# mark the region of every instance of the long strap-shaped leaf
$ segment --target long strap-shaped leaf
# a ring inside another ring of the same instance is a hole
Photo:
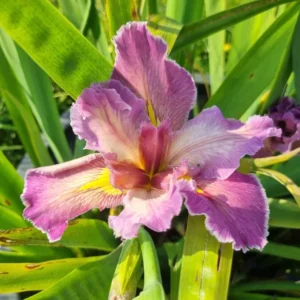
[[[47,165],[52,163],[50,156],[42,140],[39,128],[30,109],[22,89],[19,84],[14,73],[11,68],[1,48],[0,49],[0,63],[1,67],[0,78],[0,88],[2,95],[14,124],[17,129],[20,138],[26,150],[35,166]]]
[[[138,238],[140,243],[142,254],[143,259],[144,275],[144,288],[138,297],[134,298],[136,300],[153,300],[151,299],[160,300],[165,300],[165,298],[160,271],[159,264],[155,247],[150,235],[145,229],[141,228],[139,232]]]
[[[238,23],[259,13],[269,9],[276,6],[286,3],[296,1],[294,0],[263,0],[259,1],[255,1],[251,3],[247,4],[216,14],[197,22],[184,26],[178,37],[173,49],[175,51],[187,45],[192,44],[216,32],[226,28],[234,24]]]
[[[93,261],[83,265],[75,269],[61,280],[51,287],[27,299],[33,300],[44,299],[69,300],[69,299],[76,300],[81,300],[85,299],[92,300],[108,299],[110,285],[113,278],[115,268],[117,264],[120,253],[120,247],[113,252],[106,256]],[[90,258],[81,258],[84,259],[92,259]]]
[[[192,300],[223,300],[227,299],[227,295],[230,276],[231,267],[233,252],[231,244],[220,244],[206,229],[204,223],[205,216],[189,216],[182,260],[178,299],[183,300],[187,299]]]
[[[130,240],[126,240],[123,245],[121,254],[115,272],[112,282],[109,295],[109,299],[122,299],[127,300],[131,299],[135,296],[138,282],[142,274],[142,258],[140,246],[138,240],[135,238]]]
[[[59,85],[74,98],[78,96],[82,90],[94,82],[107,80],[111,74],[112,67],[100,53],[80,33],[67,19],[63,17],[55,7],[48,0],[34,0],[30,1],[18,0],[10,1],[0,0],[0,25],[40,66]]]
[[[112,231],[105,222],[99,220],[85,219],[78,219],[80,220],[71,221],[61,240],[50,244],[46,236],[34,227],[24,228],[20,228],[9,230],[0,230],[0,235],[2,238],[0,241],[0,246],[38,245],[52,247],[75,247],[97,249],[104,251],[111,251],[116,248],[118,244],[116,239],[114,237]],[[86,234],[87,230],[89,234]]]
[[[71,153],[61,125],[58,110],[53,95],[51,82],[48,76],[32,60],[19,46],[15,44],[9,36],[2,30],[0,30],[0,43],[7,60],[15,75],[20,88],[23,92],[26,100],[29,104],[34,115],[38,123],[46,137],[53,152],[57,160],[60,162],[71,159]]]
[[[0,177],[0,193],[4,198],[4,203],[0,203],[0,204],[4,206],[8,206],[12,210],[20,214],[21,214],[24,207],[20,199],[20,195],[23,189],[23,180],[21,176],[17,172],[13,166],[2,152],[0,150],[0,170],[1,168]]]
[[[267,87],[271,82],[275,75],[282,56],[288,43],[288,37],[292,34],[295,24],[300,5],[299,1],[297,4],[293,5],[274,22],[271,26],[250,49],[231,72],[217,91],[210,100],[206,103],[206,107],[217,105],[226,117],[240,118]]]
[[[39,263],[0,263],[0,292],[5,293],[31,291],[36,291],[45,289],[51,287],[65,276],[76,268],[91,262],[96,262],[100,261],[104,258],[99,256],[98,257],[74,258],[55,260]]]

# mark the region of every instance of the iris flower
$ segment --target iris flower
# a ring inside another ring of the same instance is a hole
[[[188,121],[189,112],[196,102],[196,87],[190,74],[166,56],[167,45],[160,37],[154,37],[148,30],[145,23],[132,22],[122,27],[115,38],[116,60],[111,78],[108,82],[95,84],[84,90],[71,109],[71,125],[78,138],[86,140],[86,148],[99,152],[68,162],[27,171],[25,188],[22,198],[25,205],[24,217],[32,222],[34,226],[46,233],[51,242],[59,240],[67,227],[68,221],[94,208],[103,209],[122,205],[123,209],[119,215],[109,217],[109,226],[113,229],[116,236],[125,239],[131,239],[137,235],[139,227],[143,225],[155,231],[162,232],[170,228],[173,217],[180,213],[183,201],[190,215],[206,215],[206,228],[221,242],[232,242],[234,249],[262,248],[266,244],[268,211],[265,193],[258,180],[254,175],[246,175],[236,172],[240,159],[247,154],[254,155],[262,146],[265,138],[280,135],[280,130],[273,127],[273,122],[269,117],[253,116],[245,123],[232,119],[225,119],[218,107],[212,107],[204,110],[193,119]]]
[[[282,97],[278,103],[274,105],[270,108],[268,113],[269,117],[273,120],[275,127],[282,129],[282,134],[278,137],[271,137],[266,139],[264,143],[264,147],[256,153],[255,157],[261,157],[272,156],[275,152],[279,152],[284,153],[295,149],[300,147],[300,106],[296,104],[295,100],[287,97]]]

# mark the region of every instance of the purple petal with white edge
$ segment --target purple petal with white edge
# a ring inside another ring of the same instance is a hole
[[[147,172],[152,174],[156,173],[159,169],[165,162],[166,156],[168,151],[168,147],[170,143],[172,136],[170,125],[168,121],[164,121],[157,127],[150,123],[141,125],[141,134],[139,139],[140,145],[139,145],[142,164]]]
[[[109,216],[109,226],[113,229],[116,236],[125,239],[130,239],[136,237],[140,226],[144,225],[155,231],[160,232],[168,230],[171,226],[171,222],[174,216],[178,215],[180,212],[182,204],[182,197],[175,185],[171,184],[168,191],[166,191],[155,189],[150,190],[144,189],[135,189],[128,192],[124,199],[124,209],[119,216]]]
[[[163,120],[170,120],[173,131],[174,130],[180,129],[187,119],[189,112],[195,103],[196,95],[196,88],[193,80],[191,76],[188,72],[173,61],[166,59],[167,45],[160,37],[154,37],[149,31],[144,22],[133,22],[121,27],[114,40],[116,49],[116,60],[113,73],[111,78],[119,80],[135,92],[138,96],[151,103],[155,116],[157,124]]]
[[[225,119],[220,111],[216,106],[205,110],[192,120],[188,121],[182,129],[175,133],[169,152],[168,161],[171,166],[176,166],[183,160],[187,160],[191,167],[200,167],[202,177],[224,179],[231,175],[239,166],[240,159],[247,154],[252,155],[256,153],[262,146],[265,138],[273,136],[280,136],[281,130],[274,127],[273,122],[269,117],[253,116],[244,124],[239,121],[232,119]]]
[[[146,113],[143,100],[138,98],[127,88],[121,85],[121,83],[115,81],[111,81],[100,85],[93,85],[89,88],[85,89],[79,97],[77,101],[71,108],[71,125],[75,133],[82,139],[86,139],[86,149],[99,151],[103,154],[108,153],[116,153],[119,160],[137,161],[139,157],[139,127],[141,123],[150,121]]]
[[[39,229],[48,234],[48,238],[52,242],[56,241],[60,239],[67,226],[68,221],[93,208],[103,209],[109,207],[114,207],[121,204],[123,195],[121,191],[115,189],[110,185],[109,178],[109,173],[105,167],[103,158],[98,154],[92,154],[87,156],[68,162],[57,165],[29,170],[26,174],[24,191],[21,197],[26,207],[24,213],[24,217],[32,222]]]
[[[195,187],[192,187],[190,182],[179,182],[182,192],[186,199],[185,205],[191,215],[205,215],[206,219],[205,223],[207,228],[220,242],[225,243],[232,242],[235,250],[241,249],[245,252],[250,248],[262,249],[267,242],[266,238],[268,234],[268,219],[269,213],[266,195],[256,176],[252,175],[246,175],[235,172],[225,180],[206,180],[200,178],[196,180],[197,184],[198,192],[195,192]]]

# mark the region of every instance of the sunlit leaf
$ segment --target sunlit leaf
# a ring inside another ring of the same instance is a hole
[[[99,264],[101,260],[106,259],[102,257],[88,257],[86,258],[76,258],[49,261],[40,263],[4,263],[0,264],[0,290],[2,293],[6,293],[30,291],[36,291],[43,290],[52,286],[65,276],[75,269],[88,263],[95,264]]]
[[[300,152],[300,148],[296,148],[296,149],[276,156],[272,156],[263,158],[258,158],[253,160],[254,165],[259,168],[265,167],[280,163],[283,163],[298,155]]]
[[[112,231],[105,222],[99,220],[87,219],[78,219],[70,222],[65,233],[60,241],[53,243],[49,243],[46,235],[42,233],[34,227],[13,229],[9,230],[0,230],[0,245],[5,246],[30,245],[41,245],[51,247],[72,247],[91,248],[106,251],[111,251],[117,247],[118,243],[113,234]]]
[[[75,99],[81,92],[85,88],[94,82],[105,81],[110,77],[112,67],[90,42],[88,42],[72,24],[64,17],[59,12],[49,1],[45,0],[28,2],[21,0],[8,1],[0,0],[0,25],[33,59],[55,82]]]
[[[199,299],[199,295],[208,299],[226,299],[227,297],[232,260],[233,250],[231,244],[220,244],[215,237],[210,234],[205,227],[204,222],[205,216],[190,216],[189,215],[181,266],[181,273],[179,287],[179,295],[178,299],[182,300],[187,299],[195,300]]]
[[[260,168],[261,169],[257,170],[257,173],[260,174],[271,177],[280,183],[284,186],[285,186],[287,190],[291,193],[298,204],[300,207],[300,187],[295,184],[292,179],[289,178],[289,177],[282,173],[275,170],[270,169],[266,169]]]
[[[177,22],[171,19],[163,17],[158,15],[153,15],[155,16],[150,16],[150,17],[147,24],[151,32],[155,35],[160,36],[167,42],[168,46],[168,52],[170,52],[173,47],[176,40],[181,29],[183,25],[181,25]]]
[[[139,243],[137,239],[132,239],[124,242],[122,247],[122,251],[118,262],[112,282],[109,295],[110,299],[131,299],[135,296],[138,282],[142,274],[142,259],[140,247]]]
[[[76,300],[88,299],[91,300],[108,299],[109,291],[115,268],[117,264],[120,253],[120,249],[117,250],[106,256],[83,265],[74,270],[53,286],[27,299],[33,300],[44,299],[69,300],[69,299]]]

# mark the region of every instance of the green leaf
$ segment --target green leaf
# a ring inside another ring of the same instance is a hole
[[[51,247],[66,247],[87,248],[98,249],[104,251],[111,251],[117,247],[118,243],[114,236],[112,231],[105,222],[99,220],[87,219],[78,219],[70,222],[61,240],[54,243],[49,243],[46,235],[33,227],[8,230],[0,230],[0,245],[5,246],[32,245],[41,245]]]
[[[275,280],[277,281],[271,280],[273,281],[263,281],[255,282],[257,281],[237,285],[232,288],[233,293],[234,292],[255,291],[265,291],[263,290],[270,291],[276,291],[295,292],[299,292],[300,290],[300,284],[296,282],[292,282],[280,280]]]
[[[274,300],[274,296],[276,300],[297,300],[297,298],[291,297],[282,297],[275,295],[268,295],[252,293],[242,293],[236,292],[238,293],[231,292],[230,295],[229,299],[232,300],[270,300]]]
[[[199,295],[204,299],[214,299],[223,300],[227,299],[228,288],[229,282],[233,252],[231,244],[220,244],[215,237],[210,234],[205,227],[204,223],[205,217],[203,216],[189,216],[188,221],[181,267],[181,272],[179,288],[179,300],[190,299],[188,300],[199,299]]]
[[[26,150],[35,166],[47,165],[52,164],[50,156],[41,138],[40,131],[28,104],[22,89],[5,56],[1,48],[0,49],[0,63],[1,67],[0,78],[0,89],[2,93],[2,97],[5,103],[14,124],[18,131],[18,134]]]
[[[27,227],[28,225],[28,223],[18,214],[11,209],[8,208],[1,205],[0,206],[0,231],[4,229],[8,229],[22,227]],[[2,198],[1,196],[0,199]],[[3,202],[5,201],[4,199]]]
[[[75,27],[83,33],[84,30],[87,24],[88,19],[90,10],[91,9],[92,1],[90,0],[58,0],[60,10],[74,25]]]
[[[33,247],[23,246],[25,247],[14,247],[14,250],[17,248],[17,251],[2,251],[0,249],[0,263],[32,263],[42,262],[53,259],[69,258],[75,255],[68,249],[58,249],[39,247]],[[56,250],[65,250],[59,252]],[[46,250],[53,250],[51,251],[44,251]]]
[[[150,300],[155,299],[160,300],[164,300],[165,298],[164,290],[162,284],[159,264],[155,247],[150,235],[145,229],[141,228],[139,231],[138,238],[140,243],[142,254],[143,259],[144,275],[144,288],[140,295],[133,299],[140,300]]]
[[[132,20],[131,11],[132,13],[132,2],[127,0],[110,0],[105,2],[105,6],[106,14],[108,21],[110,36],[111,38],[116,35],[117,32],[120,27],[128,22]]]
[[[136,294],[137,285],[140,278],[142,274],[142,260],[140,246],[138,241],[136,238],[131,240],[126,240],[123,245],[121,254],[115,272],[111,286],[109,295],[109,299],[132,299]]]
[[[273,198],[281,198],[285,196],[289,195],[289,193],[285,186],[284,186],[277,181],[271,177],[265,176],[260,176],[260,180],[263,186],[266,190],[268,197]],[[294,167],[299,165],[300,163],[300,156],[295,156],[297,157],[292,158],[288,161],[286,163],[274,165],[273,169],[277,170],[279,172],[284,174],[288,177],[292,179],[297,185],[300,185],[300,169]]]
[[[171,18],[177,21],[182,24],[189,24],[199,20],[202,16],[203,14],[204,4],[204,0],[167,0],[166,17]]]
[[[300,4],[299,2],[295,5],[291,6],[289,10],[282,14],[261,37],[240,61],[228,76],[218,90],[206,104],[206,107],[217,105],[226,117],[240,118],[263,91],[270,83],[274,77],[282,55],[288,43],[288,38],[291,34],[295,23]]]
[[[0,25],[33,59],[57,84],[75,99],[81,92],[85,88],[94,82],[104,81],[108,79],[112,70],[112,66],[106,60],[80,33],[75,27],[69,23],[49,1],[45,0],[30,2],[31,3],[21,0],[10,1],[0,0]]]
[[[226,67],[228,73],[232,70],[249,49],[265,31],[273,22],[275,20],[276,10],[275,8],[259,14],[233,26],[233,27],[230,31],[231,35],[230,44],[230,50],[228,56],[228,61]],[[238,3],[243,4],[249,3],[254,1],[251,0],[243,0]]]
[[[300,55],[299,57],[300,49],[300,18],[299,16],[296,24],[295,29],[293,36],[292,45],[292,65],[295,76],[295,80],[296,96],[296,97],[299,103],[300,99]]]
[[[86,0],[82,1],[80,0],[59,0],[59,5],[60,9],[64,15],[68,18],[81,33],[85,35],[90,42],[97,47],[101,54],[111,63],[111,57],[105,32],[103,26],[103,22],[99,18],[99,14],[95,5],[95,0]]]
[[[272,242],[269,242],[265,247],[261,253],[263,254],[270,255],[283,258],[285,259],[289,259],[293,260],[300,261],[300,248],[292,246],[285,245]]]
[[[279,65],[274,78],[267,93],[267,97],[264,97],[259,110],[258,110],[261,115],[267,112],[268,108],[282,97],[284,96],[284,92],[287,85],[288,80],[292,72],[292,43],[291,45],[292,39],[292,35],[290,35],[287,46],[283,54]]]
[[[0,43],[11,68],[16,76],[17,82],[23,92],[27,102],[30,106],[33,113],[40,127],[45,135],[54,154],[57,160],[60,162],[71,159],[71,154],[60,120],[59,114],[53,95],[51,82],[47,75],[42,71],[20,47],[16,45],[4,31],[0,29]]]
[[[90,257],[86,258],[74,258],[55,260],[39,263],[4,263],[0,264],[0,289],[2,293],[8,293],[30,291],[36,291],[43,290],[52,286],[75,269],[90,263],[91,264],[101,264],[101,261],[106,259],[103,257]]]
[[[287,190],[291,193],[298,204],[300,207],[300,187],[299,187],[293,182],[294,181],[284,174],[275,170],[269,169],[265,169],[261,168],[256,171],[259,175],[260,174],[271,177],[277,181],[281,184],[286,187]]]
[[[120,248],[110,254],[102,258],[88,263],[81,266],[74,270],[56,284],[40,293],[26,299],[30,300],[45,299],[68,300],[70,299],[75,300],[87,299],[91,300],[108,299],[109,291],[115,268],[117,264],[120,253]]]
[[[150,31],[155,35],[160,36],[167,42],[168,48],[168,52],[170,52],[174,45],[174,44],[183,25],[181,25],[177,22],[171,19],[162,16],[156,15],[152,15],[149,19],[147,24],[149,28]]]
[[[295,1],[296,0],[263,0],[259,1],[255,1],[251,3],[239,6],[235,8],[225,11],[191,24],[185,25],[180,33],[176,42],[172,51],[176,51],[183,47],[196,42],[218,31],[225,29],[230,26],[271,8],[282,4]]]
[[[294,229],[300,229],[300,207],[293,201],[291,201],[283,199],[268,199],[270,211],[269,225],[273,227],[287,228]]]
[[[0,195],[2,196],[0,199],[0,204],[8,207],[12,210],[16,212],[17,214],[21,215],[24,208],[20,196],[23,190],[23,185],[24,185],[22,177],[19,175],[13,166],[8,160],[4,154],[0,150],[0,170],[1,168],[0,177]]]
[[[184,240],[183,238],[176,243],[164,243],[163,246],[167,254],[168,258],[168,262],[170,269],[170,282],[171,280],[170,287],[170,300],[178,300],[179,282],[180,278],[181,260],[183,252]]]
[[[276,156],[272,156],[263,158],[258,158],[253,160],[254,165],[259,168],[270,166],[276,164],[283,163],[298,155],[300,152],[300,148],[296,148],[295,150],[289,151],[286,153],[281,154]]]
[[[224,76],[225,56],[224,50],[225,36],[225,31],[220,31],[208,37],[208,42],[209,64],[209,70],[210,80],[211,94],[214,94],[219,87],[223,81]],[[225,10],[226,4],[226,0],[205,0],[205,7],[206,15],[209,16],[217,13],[221,11]]]

